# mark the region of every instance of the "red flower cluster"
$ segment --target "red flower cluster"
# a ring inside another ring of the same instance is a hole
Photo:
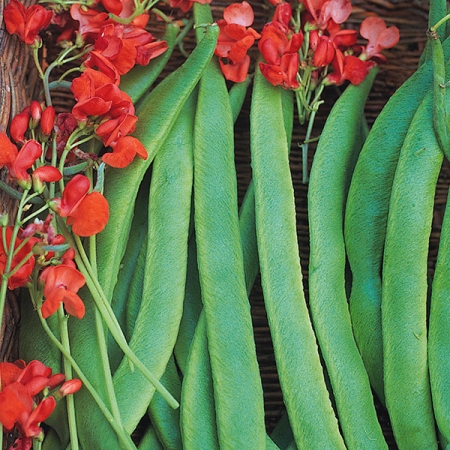
[[[274,85],[279,85],[287,89],[296,89],[299,85],[297,78],[299,63],[299,51],[303,43],[304,38],[303,33],[294,33],[289,27],[292,16],[292,9],[290,3],[281,3],[277,7],[272,21],[264,26],[258,46],[259,49],[266,62],[259,64],[261,72],[270,83]]]
[[[395,27],[386,27],[384,20],[374,17],[369,17],[362,22],[360,34],[369,41],[366,47],[356,45],[358,34],[355,30],[341,29],[341,24],[347,20],[352,10],[351,0],[301,0],[295,7],[300,8],[302,29],[298,29],[299,25],[294,19],[291,3],[281,0],[270,0],[276,8],[272,20],[264,26],[260,36],[252,29],[245,29],[253,23],[253,11],[248,3],[233,4],[226,8],[223,20],[219,20],[220,32],[216,52],[220,59],[222,71],[226,79],[238,82],[245,79],[250,63],[247,51],[259,36],[258,48],[264,59],[259,65],[261,72],[271,84],[294,90],[301,88],[301,72],[307,69],[311,71],[311,79],[320,80],[325,84],[342,84],[347,80],[354,84],[360,84],[375,63],[386,60],[380,52],[397,44],[399,39],[399,30]]]
[[[8,275],[8,288],[12,290],[26,285],[30,280],[33,270],[40,270],[41,265],[44,269],[38,278],[44,285],[44,301],[41,308],[42,315],[45,319],[56,312],[60,305],[64,304],[66,312],[81,319],[85,312],[84,304],[76,293],[85,283],[85,278],[76,268],[74,261],[74,249],[69,249],[58,259],[53,251],[45,251],[37,265],[36,254],[43,254],[39,248],[48,245],[60,245],[66,242],[62,235],[55,235],[54,230],[51,224],[53,216],[49,215],[45,221],[37,220],[27,226],[24,230],[20,230],[12,248],[13,226],[5,227],[5,244],[0,239],[0,275]],[[11,251],[13,255],[8,266],[8,257]],[[101,195],[96,192],[91,194]]]
[[[39,32],[44,29],[49,25],[53,15],[52,11],[48,11],[42,5],[34,5],[28,8],[27,8],[17,0],[11,0],[9,4],[5,7],[3,15],[7,31],[11,34],[16,34],[20,40],[29,45],[37,43],[39,45],[40,41]]]
[[[225,78],[231,81],[238,82],[244,81],[247,76],[250,63],[250,58],[246,53],[254,43],[260,36],[251,26],[254,20],[254,15],[253,10],[250,4],[245,1],[240,4],[235,3],[225,8],[222,19],[217,22],[220,28],[217,46],[215,52],[220,59],[220,65]]]
[[[70,380],[64,383],[65,378],[63,374],[52,374],[52,370],[39,361],[35,360],[26,365],[24,361],[20,360],[13,363],[4,362],[0,363],[0,422],[6,430],[11,431],[15,428],[20,434],[19,440],[15,445],[20,443],[22,449],[30,449],[32,444],[32,438],[42,438],[43,431],[40,426],[52,413],[56,405],[56,400],[54,396],[43,395],[43,391],[49,389],[54,390],[59,387],[57,397],[75,393],[81,388],[81,381],[76,379]]]
[[[202,4],[207,4],[211,3],[212,0],[169,0],[169,4],[171,8],[176,8],[180,9],[184,13],[188,12],[191,8],[194,2],[196,2]]]
[[[134,131],[137,118],[134,114],[135,110],[130,97],[118,88],[113,79],[109,78],[105,73],[87,68],[80,77],[73,80],[71,88],[77,102],[72,111],[73,116],[80,122],[89,121],[96,124],[95,132],[105,145],[113,148],[113,153],[105,153],[102,159],[105,163],[113,167],[122,168],[130,164],[136,155],[144,159],[148,158],[145,147],[135,137],[130,141],[131,136],[126,136]]]

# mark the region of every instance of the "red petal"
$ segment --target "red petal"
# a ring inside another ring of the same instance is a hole
[[[233,63],[226,64],[220,59],[220,65],[222,72],[227,80],[235,82],[243,82],[246,78],[248,74],[248,70],[250,63],[250,59],[247,54],[243,60],[236,64],[231,64]]]
[[[130,136],[124,136],[119,138],[116,144],[113,148],[113,153],[106,153],[102,156],[102,160],[109,165],[116,168],[123,168],[127,166],[132,162],[136,155],[136,154],[143,159],[147,159],[148,155],[146,150],[142,143],[137,138]]]
[[[28,392],[27,388],[19,382],[13,382],[2,389],[0,393],[0,421],[7,430],[13,429],[16,422],[19,421],[25,421],[32,409],[33,401]]]
[[[228,24],[232,24],[230,23],[241,25],[245,27],[251,26],[254,20],[254,15],[253,10],[251,6],[248,2],[244,1],[240,4],[238,3],[234,3],[225,8],[223,15],[224,18]]]
[[[23,424],[23,428],[26,436],[31,437],[38,437],[42,431],[38,424],[46,420],[51,414],[56,406],[56,400],[51,395],[50,397],[44,398],[32,412],[29,416],[25,424]]]
[[[67,219],[67,224],[72,226],[72,231],[79,236],[85,237],[94,235],[102,231],[106,226],[109,216],[109,207],[106,198],[98,192],[92,192],[86,196],[74,211],[70,215]]]
[[[7,362],[0,362],[0,386],[3,388],[12,382],[16,381],[22,370],[16,364]]]
[[[90,188],[90,180],[85,176],[80,174],[76,174],[67,184],[63,192],[62,199],[58,210],[58,214],[62,217],[67,217],[77,206],[87,194]]]
[[[0,131],[0,167],[6,166],[10,167],[15,160],[18,154],[18,148],[13,144],[5,133]]]

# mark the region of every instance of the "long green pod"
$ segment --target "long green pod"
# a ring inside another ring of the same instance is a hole
[[[281,89],[270,85],[257,69],[253,89],[250,120],[252,167],[255,192],[255,208],[258,249],[264,298],[282,392],[296,441],[300,448],[317,449],[329,448],[338,449],[345,448],[325,383],[317,346],[304,295],[298,247],[294,195],[289,164],[287,138],[283,118]]]
[[[374,67],[360,85],[349,85],[332,108],[322,132],[312,164],[308,194],[308,207],[310,239],[309,286],[309,302],[314,328],[329,376],[339,420],[347,448],[352,449],[383,449],[387,447],[377,416],[368,376],[354,338],[347,300],[345,275],[346,269],[346,256],[344,240],[344,211],[349,181],[354,167],[355,157],[361,150],[360,141],[361,120],[364,116],[364,106],[377,71]]]
[[[179,450],[183,449],[180,426],[180,408],[173,409],[160,394],[156,392],[148,408],[148,414],[157,434],[159,440],[167,450]],[[173,357],[171,357],[168,362],[164,373],[160,380],[163,384],[175,398],[181,399],[181,380]]]
[[[449,85],[447,85],[445,58],[442,43],[437,32],[434,28],[430,28],[428,34],[431,50],[433,70],[433,90],[434,94],[433,117],[433,121],[434,129],[441,147],[446,155],[450,155],[450,128],[448,106],[450,102],[450,98]]]
[[[220,447],[232,448],[265,449],[265,432],[263,394],[256,353],[250,309],[245,285],[242,250],[239,231],[236,172],[234,163],[233,120],[226,85],[217,61],[213,60],[208,66],[200,82],[194,133],[194,215],[200,283],[205,314],[209,349],[211,362]]]
[[[191,236],[188,251],[187,276],[185,295],[185,300],[183,304],[183,313],[178,336],[174,351],[177,362],[181,372],[184,374],[190,347],[198,320],[202,307],[201,295],[198,272],[196,250],[195,236]],[[235,122],[241,110],[251,78],[249,76],[244,82],[235,84],[229,91],[229,97],[233,120]]]
[[[175,358],[180,371],[184,375],[187,369],[190,348],[192,343],[199,318],[203,307],[201,297],[201,291],[198,270],[195,236],[192,236],[189,242],[188,247],[187,273],[185,289],[185,296],[183,304],[183,311],[176,343],[174,349]]]
[[[148,208],[149,186],[150,174],[147,174],[142,183],[137,195],[131,227],[130,233],[118,276],[117,282],[114,288],[111,305],[125,336],[128,342],[131,336],[131,332],[127,326],[129,314],[128,310],[134,307],[138,309],[142,295],[142,284],[139,292],[134,291],[134,283],[136,279],[142,272],[142,251],[146,249]],[[113,337],[109,334],[108,343],[108,351],[112,372],[116,370],[123,356],[123,354]]]
[[[408,450],[437,448],[435,425],[432,409],[427,360],[427,331],[428,251],[437,179],[443,160],[443,155],[433,129],[433,93],[429,92],[415,114],[401,151],[392,188],[386,234],[382,278],[382,326],[384,361],[384,380],[386,404],[397,444],[399,448]]]
[[[203,38],[190,55],[186,62],[162,82],[148,95],[144,97],[137,110],[138,121],[134,135],[141,140],[148,152],[148,159],[144,161],[137,157],[126,169],[118,169],[108,168],[105,184],[105,195],[109,203],[110,210],[115,212],[111,215],[105,230],[97,236],[98,248],[102,249],[102,257],[98,262],[98,278],[107,298],[111,298],[122,258],[124,253],[132,219],[134,204],[138,188],[144,175],[167,136],[184,104],[195,87],[214,51],[218,34],[218,26],[212,25],[207,28]]]
[[[133,70],[122,76],[120,80],[120,89],[125,92],[131,97],[133,104],[137,104],[142,99],[161,73],[171,56],[176,44],[176,40],[179,32],[179,26],[177,22],[167,23],[165,33],[162,39],[166,41],[168,47],[164,53],[156,58],[151,60],[147,66],[135,66]]]
[[[345,240],[347,254],[352,273],[352,284],[349,302],[354,334],[372,385],[378,397],[384,403],[382,334],[381,327],[381,269],[390,195],[395,171],[401,148],[414,114],[432,83],[432,65],[430,61],[423,65],[402,85],[388,101],[375,121],[364,144],[353,173],[347,200],[345,215]],[[444,47],[448,55],[449,42],[445,41]]]
[[[159,440],[154,427],[150,424],[145,431],[140,441],[138,446],[138,450],[164,450],[164,448]]]
[[[193,180],[192,135],[194,117],[192,113],[195,103],[195,96],[190,96],[165,142],[155,159],[151,178],[148,223],[147,253],[141,305],[136,320],[134,331],[130,341],[130,346],[150,371],[159,378],[163,374],[168,361],[172,354],[178,331],[182,313],[186,274],[188,238],[191,213],[191,201]],[[131,371],[128,361],[125,357],[114,375],[114,385],[123,422],[126,429],[132,432],[145,412],[156,390],[140,373]],[[139,392],[139,396],[129,396],[130,391]]]
[[[438,428],[448,442],[450,438],[450,362],[449,358],[450,352],[450,277],[450,202],[448,198],[440,235],[439,248],[432,285],[428,337],[428,352],[430,380],[434,414]]]
[[[220,449],[217,430],[213,384],[206,331],[205,313],[201,313],[199,318],[191,345],[183,379],[180,406],[180,421],[182,433],[183,449],[188,450],[196,450],[201,449],[216,450]]]

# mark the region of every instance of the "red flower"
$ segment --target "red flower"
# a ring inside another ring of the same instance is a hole
[[[237,82],[244,81],[247,76],[250,61],[247,56],[247,52],[249,49],[260,36],[254,29],[249,26],[253,24],[254,18],[254,14],[251,5],[245,1],[242,4],[234,3],[225,8],[222,19],[217,22],[220,28],[220,31],[216,48],[215,53],[220,59],[222,71],[224,71],[225,78]]]
[[[41,131],[44,135],[49,136],[52,132],[54,128],[55,122],[56,112],[53,106],[48,106],[43,110],[40,122],[40,127]]]
[[[118,139],[116,143],[112,147],[114,152],[110,153],[105,153],[102,157],[103,162],[104,162],[110,166],[117,168],[123,168],[129,165],[137,155],[143,159],[147,159],[148,155],[146,150],[142,143],[137,138],[130,136],[123,136]]]
[[[303,35],[299,33],[293,33],[280,22],[270,22],[264,26],[258,46],[259,49],[266,62],[259,64],[261,72],[272,85],[279,85],[286,89],[296,89],[299,85],[297,77],[299,62],[299,56],[298,51],[303,43]],[[279,4],[278,8],[283,6]]]
[[[85,63],[86,67],[97,67],[112,78],[115,78],[115,72],[122,75],[130,71],[136,63],[147,65],[151,58],[155,58],[164,52],[167,48],[167,43],[164,41],[157,41],[150,33],[143,29],[112,23],[103,27],[101,34],[96,40],[94,44],[94,50],[90,52],[88,57]]]
[[[4,10],[4,18],[7,31],[11,34],[17,34],[20,40],[29,45],[40,39],[38,33],[49,25],[53,15],[52,11],[47,10],[40,5],[34,5],[27,8],[17,0],[11,0]]]
[[[42,273],[40,277],[41,281],[45,282],[44,293],[45,300],[42,305],[41,310],[42,315],[45,319],[57,311],[62,302],[68,314],[75,316],[81,319],[85,313],[85,307],[83,302],[77,294],[78,290],[85,284],[85,278],[81,272],[69,265],[62,264],[55,266],[47,267]]]
[[[347,80],[351,82],[352,84],[357,85],[361,83],[375,64],[373,61],[364,61],[357,57],[352,55],[344,55],[340,50],[336,50],[335,57],[332,63],[333,72],[326,77],[325,82],[327,84],[334,84],[339,85],[343,83]]]
[[[352,6],[350,0],[302,0],[307,10],[311,15],[313,20],[312,21],[318,28],[323,29],[327,28],[329,22],[333,21],[338,24],[345,22],[352,12]]]
[[[88,193],[90,188],[90,182],[88,178],[83,175],[79,174],[73,177],[66,186],[63,192],[62,197],[53,199],[50,203],[51,207],[62,217],[67,217],[66,223],[72,226],[72,231],[76,234],[83,237],[91,236],[98,233],[103,230],[107,223],[109,216],[109,208],[105,197],[98,192],[94,192]]]
[[[26,365],[21,359],[13,363],[0,363],[0,422],[8,432],[15,428],[20,435],[11,448],[27,450],[31,448],[32,438],[42,439],[43,430],[39,425],[48,418],[56,406],[56,399],[51,396],[41,398],[41,392],[47,389],[53,389],[63,384],[66,377],[62,374],[52,374],[52,369],[39,361],[35,360]],[[81,387],[78,379],[65,382],[75,386],[69,393],[76,392],[76,386]]]
[[[299,59],[298,53],[287,53],[282,56],[279,65],[274,65],[259,63],[259,68],[264,76],[271,84],[275,86],[279,85],[286,89],[296,89],[299,85],[297,78]]]
[[[364,53],[366,59],[372,58],[376,58],[379,60],[384,61],[387,59],[379,53],[384,49],[392,48],[394,46],[398,43],[400,37],[398,28],[394,26],[387,28],[385,22],[381,18],[375,17],[367,17],[362,23],[360,29],[360,34],[369,41],[363,53]]]
[[[60,171],[56,167],[47,165],[46,166],[42,166],[36,169],[32,174],[33,187],[35,192],[42,193],[45,187],[45,183],[50,182],[56,182],[62,179],[62,175]]]
[[[35,140],[28,140],[23,146],[14,159],[15,160],[10,161],[5,164],[9,171],[10,177],[15,180],[23,189],[30,189],[32,184],[32,180],[28,171],[42,154],[42,145]]]
[[[33,246],[37,241],[37,239],[30,238],[24,245],[22,239],[16,238],[14,247],[15,251],[20,245],[21,247],[14,255],[12,259],[12,264],[10,270],[12,270],[20,264],[21,266],[13,275],[8,278],[8,288],[12,290],[25,285],[29,278],[33,270],[35,261],[34,255],[30,256],[24,261],[27,256],[32,250]],[[0,239],[0,275],[5,274],[7,259],[7,252],[10,248],[12,235],[12,227],[6,227],[6,240],[7,250],[4,248],[2,239]]]

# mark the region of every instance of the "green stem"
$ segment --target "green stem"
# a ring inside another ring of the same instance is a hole
[[[96,330],[99,344],[99,348],[104,375],[106,389],[112,412],[113,415],[118,423],[122,424],[119,407],[118,408],[117,398],[114,389],[111,372],[111,369],[108,356],[107,342],[106,342],[104,326],[101,315],[97,307],[95,313],[95,318]],[[89,254],[91,262],[92,271],[95,276],[97,275],[96,254],[96,240],[95,236],[90,236],[89,241],[90,249]]]
[[[79,448],[74,401],[73,395],[68,395],[66,398],[69,431],[71,446],[72,450],[78,450]],[[61,305],[58,310],[58,317],[61,339],[61,343],[67,354],[71,354],[69,336],[67,324],[67,316],[65,316],[63,306]],[[64,372],[67,381],[73,378],[72,367],[69,360],[63,355],[63,360]]]
[[[96,277],[84,251],[80,238],[71,234],[62,219],[58,217],[58,222],[63,233],[67,241],[75,250],[75,261],[79,270],[83,273],[86,279],[86,284],[99,311],[109,330],[126,357],[130,360],[155,388],[158,393],[165,399],[172,408],[179,408],[179,403],[151,372],[146,367],[129,346],[121,328],[107,299]]]
[[[69,362],[72,366],[78,377],[82,382],[84,387],[87,389],[94,399],[102,412],[116,433],[119,439],[124,446],[124,449],[136,450],[136,448],[132,442],[130,437],[116,420],[102,400],[81,369],[71,355],[67,351],[51,330],[46,321],[42,316],[40,309],[37,308],[40,321],[45,331],[51,340]]]

